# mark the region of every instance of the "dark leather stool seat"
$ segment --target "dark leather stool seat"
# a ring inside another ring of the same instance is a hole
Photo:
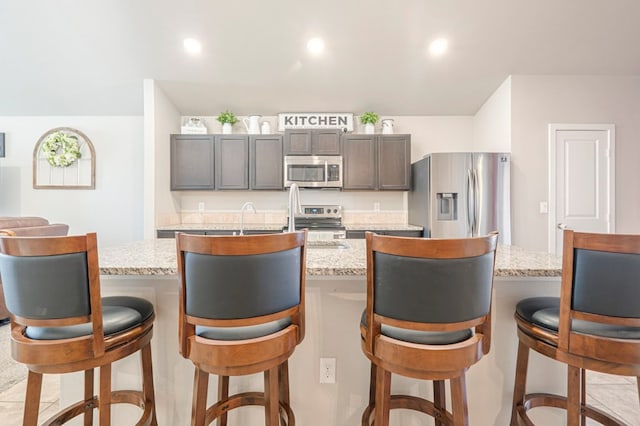
[[[100,289],[96,234],[92,233],[83,236],[55,237],[26,237],[8,236],[0,238],[0,274],[3,280],[7,306],[11,315],[12,354],[15,359],[29,368],[23,424],[36,426],[38,419],[42,374],[57,374],[84,371],[84,399],[63,409],[45,423],[62,424],[80,415],[84,415],[84,425],[93,424],[93,409],[97,407],[101,426],[109,425],[111,421],[111,404],[127,403],[135,405],[143,409],[137,425],[157,425],[156,417],[150,344],[155,316],[153,305],[144,299],[125,296],[100,298]],[[111,390],[111,363],[139,351],[142,362],[142,390]],[[94,368],[100,368],[100,385],[98,395],[94,395]]]

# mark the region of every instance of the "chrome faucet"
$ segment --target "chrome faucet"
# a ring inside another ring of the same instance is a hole
[[[256,213],[256,211],[252,202],[246,202],[242,205],[240,213],[240,228],[239,235],[245,235],[243,234],[244,222],[244,212],[248,210],[252,212],[252,213]]]
[[[299,189],[297,183],[292,183],[289,189],[289,198],[288,207],[289,215],[288,228],[287,232],[295,232],[295,213],[302,213],[300,201]]]

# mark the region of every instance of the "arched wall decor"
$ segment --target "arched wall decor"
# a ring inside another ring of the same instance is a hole
[[[93,145],[87,136],[79,130],[67,127],[58,127],[48,131],[40,137],[34,149],[33,156],[33,185],[34,189],[95,189],[95,151]],[[80,157],[68,166],[64,167],[51,165],[47,159],[46,155],[41,149],[47,138],[57,132],[62,132],[70,136],[75,136],[79,145]]]

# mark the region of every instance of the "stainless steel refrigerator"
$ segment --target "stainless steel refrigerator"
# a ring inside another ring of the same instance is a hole
[[[484,235],[495,230],[499,231],[499,243],[511,244],[510,195],[510,153],[433,153],[412,164],[412,183],[408,198],[408,222],[413,225],[424,226],[424,237],[443,238],[466,237]]]

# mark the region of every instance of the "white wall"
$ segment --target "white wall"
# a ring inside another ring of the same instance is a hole
[[[511,148],[511,77],[508,77],[489,98],[478,111],[473,119],[473,151],[506,152],[510,152]]]
[[[512,220],[513,244],[530,249],[548,251],[548,215],[539,213],[539,202],[548,200],[548,123],[595,123],[614,124],[616,131],[616,206],[616,233],[640,233],[640,195],[637,186],[640,181],[640,168],[638,162],[640,154],[640,76],[512,76]]]
[[[68,223],[72,234],[97,232],[100,245],[115,244],[142,238],[143,219],[142,215],[143,171],[143,118],[138,116],[98,117],[83,116],[65,117],[0,117],[0,132],[5,132],[6,158],[0,158],[0,216],[43,216],[51,222]],[[70,127],[85,133],[94,146],[96,159],[96,188],[92,190],[64,189],[32,189],[32,164],[34,147],[41,136],[49,130],[57,127]]]
[[[167,135],[180,132],[180,116],[178,111],[171,101],[153,80],[148,79],[144,82],[145,136],[145,148],[144,165],[145,169],[144,214],[144,238],[148,239],[155,238],[155,231],[159,215],[174,215],[180,211],[180,207],[169,191],[170,183],[170,141]]]

